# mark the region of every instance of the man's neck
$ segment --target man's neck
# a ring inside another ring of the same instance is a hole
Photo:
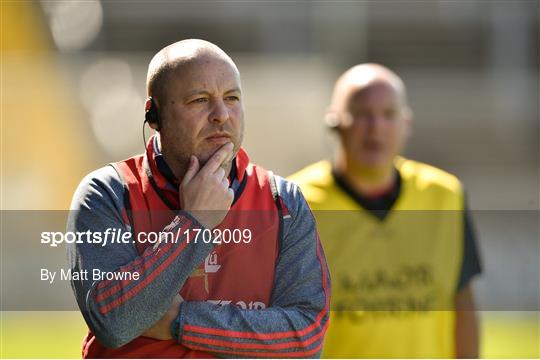
[[[393,164],[383,167],[367,167],[356,164],[345,157],[338,157],[334,163],[333,167],[336,174],[340,176],[358,193],[367,197],[374,197],[391,191],[395,183],[396,175],[395,168]]]
[[[167,152],[163,152],[165,153],[162,153],[163,158],[170,169],[179,183],[181,182],[187,171],[189,164],[187,161],[179,161],[174,157],[171,156],[167,156]]]

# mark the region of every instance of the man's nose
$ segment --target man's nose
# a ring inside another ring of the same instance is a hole
[[[384,119],[382,116],[376,115],[370,115],[366,120],[368,127],[371,128],[375,129],[376,128],[380,128],[383,124],[384,126]]]
[[[228,120],[229,118],[229,112],[227,107],[223,100],[216,100],[213,107],[212,112],[210,115],[210,121],[215,123],[222,124]]]

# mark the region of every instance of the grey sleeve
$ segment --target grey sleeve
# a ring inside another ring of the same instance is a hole
[[[162,317],[190,274],[212,250],[214,244],[187,242],[183,231],[191,229],[203,229],[202,225],[188,213],[180,211],[170,224],[162,230],[180,234],[176,242],[170,241],[151,246],[142,254],[138,254],[131,233],[125,243],[107,242],[98,243],[85,241],[67,245],[69,267],[73,273],[88,274],[79,280],[72,280],[72,286],[80,309],[88,325],[98,340],[106,346],[115,348],[124,345],[137,337]],[[104,234],[108,228],[123,232],[131,232],[122,217],[124,188],[114,167],[108,166],[93,172],[83,179],[74,195],[67,224],[67,231],[84,233],[88,231]],[[125,279],[101,280],[94,280],[94,272],[108,272],[116,274]],[[134,275],[139,274],[137,279],[133,276],[128,280],[128,274]]]
[[[209,352],[221,357],[304,357],[320,357],[325,333],[328,324],[330,281],[325,259],[315,226],[315,222],[306,202],[296,186],[281,178],[277,178],[280,195],[289,214],[283,221],[283,237],[275,271],[275,277],[270,307],[260,310],[241,309],[233,305],[217,305],[206,302],[183,302],[180,306],[180,314],[174,326],[180,343],[189,348]]]

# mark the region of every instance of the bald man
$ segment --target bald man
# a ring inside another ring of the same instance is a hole
[[[81,311],[90,329],[83,343],[83,358],[105,357],[166,358],[191,357],[319,357],[329,316],[329,277],[313,219],[305,200],[295,185],[250,162],[246,151],[241,147],[244,129],[244,115],[240,74],[232,59],[214,44],[200,40],[184,40],[166,47],[156,54],[149,65],[145,121],[157,132],[148,140],[145,153],[98,169],[84,178],[75,193],[68,223],[68,231],[106,235],[113,228],[118,237],[106,241],[83,241],[68,245],[71,274],[90,274],[71,277],[72,285]]]
[[[349,69],[337,80],[326,119],[327,124],[335,133],[339,142],[333,161],[322,161],[309,166],[289,178],[299,184],[315,215],[333,279],[332,314],[323,356],[335,358],[405,358],[412,357],[445,358],[478,356],[478,330],[471,287],[471,279],[481,271],[478,254],[461,184],[453,175],[431,166],[400,156],[411,131],[412,114],[408,106],[405,87],[401,79],[389,69],[377,64],[362,64]]]

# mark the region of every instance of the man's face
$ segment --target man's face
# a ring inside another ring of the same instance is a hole
[[[405,112],[400,95],[389,83],[379,82],[358,89],[352,88],[346,94],[345,108],[342,115],[347,121],[339,128],[343,146],[348,158],[358,166],[375,169],[387,167],[391,165],[395,156],[402,152],[409,130],[410,120]]]
[[[195,155],[203,165],[212,156],[217,149],[227,142],[232,142],[234,146],[234,154],[240,147],[242,142],[244,125],[244,113],[241,95],[241,88],[239,76],[235,68],[229,63],[220,59],[210,58],[196,59],[188,64],[183,65],[169,76],[165,89],[165,99],[161,99],[160,110],[162,125],[160,132],[162,152],[182,163],[187,164],[191,155]]]

